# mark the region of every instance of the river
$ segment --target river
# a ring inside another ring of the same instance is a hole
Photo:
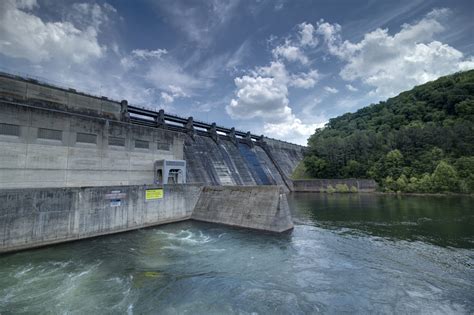
[[[277,235],[190,221],[0,256],[0,314],[250,314],[377,313],[474,314],[474,197],[452,197],[392,196],[372,194],[290,194],[289,200],[296,226],[291,234]]]

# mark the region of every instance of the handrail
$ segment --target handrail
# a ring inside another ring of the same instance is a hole
[[[46,79],[38,76],[17,72],[13,72],[2,67],[0,67],[0,76],[12,79],[24,81],[56,89],[62,90],[69,93],[74,93],[81,95],[109,101],[119,104],[122,102],[116,100],[89,92],[85,93],[77,90],[60,85],[61,83]],[[254,134],[233,128],[229,128],[206,122],[192,119],[192,127],[202,128],[209,131],[225,133],[228,136],[237,136],[252,141],[260,141],[267,139],[297,146],[304,147],[296,144],[281,140]],[[151,118],[151,119],[156,121],[160,112],[155,109],[143,106],[128,105],[127,108],[129,113],[135,114]],[[182,124],[184,128],[190,119],[174,114],[163,113],[165,112],[162,110],[165,125],[170,126],[170,124],[166,124],[166,121]],[[147,121],[143,119],[142,122]],[[138,117],[133,120],[139,119]]]

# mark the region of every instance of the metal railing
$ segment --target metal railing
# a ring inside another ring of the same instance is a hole
[[[0,67],[0,76],[10,78],[16,80],[20,80],[42,85],[48,87],[65,91],[69,93],[75,93],[86,96],[102,99],[106,99],[111,102],[120,103],[118,100],[100,95],[92,91],[92,89],[82,88],[82,91],[78,91],[73,87],[69,86],[63,82],[56,81],[39,76]],[[139,115],[131,118],[131,122],[143,125],[156,126],[156,122],[159,112],[154,108],[142,105],[128,105],[128,111],[133,115]],[[203,133],[200,128],[208,130],[208,131],[215,126],[216,131],[228,135],[232,132],[232,129],[212,123],[193,119],[193,126],[198,128],[194,130],[199,134]],[[171,129],[183,131],[188,120],[188,118],[175,114],[169,114],[165,113],[164,115],[165,123],[166,121],[174,123],[179,125],[169,124],[165,125]],[[234,132],[237,137],[245,138],[250,134],[250,139],[254,141],[260,140],[262,136],[240,130],[234,128]],[[301,146],[299,145],[282,140],[264,136],[265,139],[267,139],[292,145]],[[138,116],[143,116],[149,119],[146,119]]]

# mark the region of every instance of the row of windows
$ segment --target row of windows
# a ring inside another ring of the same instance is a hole
[[[37,135],[38,139],[56,140],[61,141],[62,139],[62,131],[58,130],[43,128],[38,128],[38,133]],[[11,124],[0,123],[0,135],[15,136],[20,136],[20,126]],[[76,138],[76,143],[82,143],[97,144],[97,134],[81,133],[77,133]],[[125,138],[115,137],[109,137],[108,142],[110,146],[125,147]],[[135,148],[144,149],[150,149],[150,141],[140,140],[136,139],[134,143]],[[169,150],[169,143],[157,143],[157,150]]]

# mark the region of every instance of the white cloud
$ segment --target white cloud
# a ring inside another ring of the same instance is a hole
[[[319,78],[319,74],[317,70],[311,70],[310,72],[304,73],[293,74],[290,76],[290,80],[289,85],[292,86],[306,89],[314,87]]]
[[[169,104],[173,103],[176,98],[183,97],[188,97],[188,95],[181,89],[183,88],[173,85],[169,85],[168,88],[168,92],[161,92],[160,96],[162,100],[165,104]]]
[[[226,107],[226,111],[232,118],[241,119],[253,119],[258,118],[263,121],[263,132],[293,142],[305,145],[308,137],[314,133],[315,129],[324,126],[326,119],[308,123],[304,122],[294,114],[289,102],[289,87],[308,89],[315,86],[320,76],[316,69],[306,69],[306,72],[288,73],[285,63],[292,62],[297,62],[306,67],[310,60],[303,51],[308,48],[314,48],[318,43],[313,25],[301,22],[298,26],[298,32],[296,36],[288,37],[283,44],[278,45],[272,49],[273,60],[268,66],[258,67],[247,75],[235,78],[236,91],[235,96]],[[271,46],[276,38],[272,36],[269,42]]]
[[[304,22],[298,25],[299,30],[300,42],[301,46],[305,46],[314,47],[318,44],[318,39],[314,36],[315,30],[313,25],[309,23]]]
[[[65,63],[69,62],[76,63],[81,63],[98,58],[102,57],[107,48],[100,45],[97,38],[100,24],[91,25],[83,29],[78,28],[70,22],[66,21],[61,21],[53,22],[45,21],[27,11],[37,6],[36,1],[14,1],[8,0],[0,3],[0,49],[1,53],[7,56],[18,58],[24,58],[33,62],[37,62],[49,60],[61,60]],[[95,12],[97,20],[99,13]]]
[[[132,55],[139,59],[143,59],[142,60],[150,58],[160,58],[165,54],[167,54],[167,50],[165,49],[148,50],[144,49],[136,49],[132,51]]]
[[[123,66],[125,70],[129,70],[136,67],[140,62],[151,59],[160,59],[163,55],[167,54],[167,49],[146,50],[148,49],[135,49],[127,56],[121,58],[120,62],[122,66]]]
[[[272,52],[275,58],[282,57],[289,61],[294,62],[298,61],[302,63],[302,64],[306,64],[308,63],[308,59],[298,46],[293,45],[288,41],[285,42],[285,43],[276,47],[272,50]]]
[[[352,85],[351,84],[347,84],[345,85],[348,90],[354,92],[358,91],[358,89]]]
[[[474,68],[474,57],[464,57],[462,52],[448,45],[434,39],[435,35],[444,31],[443,21],[450,12],[446,9],[436,9],[428,13],[425,17],[413,24],[404,24],[398,33],[390,35],[388,29],[378,29],[366,34],[360,42],[354,43],[342,40],[340,36],[341,26],[337,24],[332,24],[322,21],[318,22],[317,33],[322,35],[330,53],[346,62],[340,73],[341,77],[349,82],[357,79],[374,88],[371,94],[380,98],[384,98],[396,95],[400,92],[450,73]]]
[[[324,90],[332,94],[335,94],[339,92],[338,89],[332,87],[326,86],[325,85]]]
[[[314,124],[304,124],[301,120],[297,118],[293,115],[288,117],[288,120],[280,123],[264,123],[264,132],[272,137],[280,139],[284,139],[288,141],[302,145],[307,145],[307,141],[308,137],[314,133],[317,128],[322,128],[327,122],[323,122]]]
[[[247,76],[235,78],[235,84],[238,90],[236,93],[236,99],[232,99],[226,109],[230,116],[234,118],[254,118],[258,117],[277,122],[285,120],[286,116],[291,115],[291,110],[288,106],[289,101],[287,97],[287,90],[286,85],[280,83],[276,78],[256,76],[257,77]]]
[[[166,92],[161,92],[161,98],[165,104],[168,104],[173,102],[174,101],[174,97],[173,96]]]
[[[296,117],[289,105],[288,92],[288,86],[293,84],[308,85],[310,80],[315,80],[317,73],[315,70],[303,75],[299,74],[300,81],[289,75],[284,64],[279,61],[272,61],[269,66],[257,68],[251,75],[245,75],[234,79],[237,90],[235,96],[226,107],[226,111],[232,118],[241,119],[246,119],[259,118],[263,120],[263,131],[268,134],[290,141],[305,144],[307,137],[312,134],[320,124],[306,124]]]

